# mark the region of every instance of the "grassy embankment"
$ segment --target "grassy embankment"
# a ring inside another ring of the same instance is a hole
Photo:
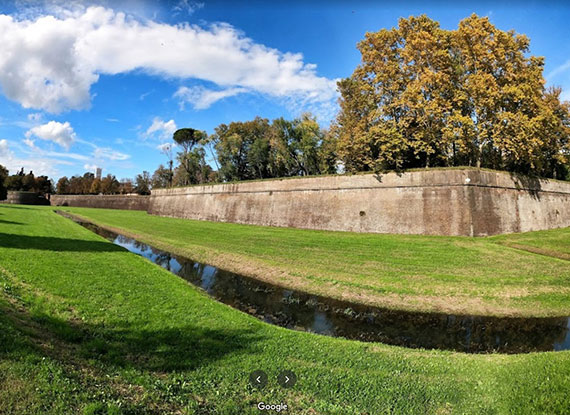
[[[142,212],[73,208],[64,208],[71,212],[103,226],[117,230],[150,244],[195,260],[299,290],[362,303],[402,309],[485,315],[530,316],[561,316],[570,314],[570,228],[525,234],[483,238],[363,234],[264,227],[157,217]]]
[[[326,337],[271,326],[214,301],[179,278],[46,209],[17,206],[0,206],[0,414],[125,413],[256,414],[255,402],[288,403],[292,414],[567,414],[570,385],[570,352],[542,353],[523,355],[468,355],[450,352],[414,350]],[[283,368],[295,370],[300,380],[292,390],[280,389],[274,377]],[[270,384],[260,392],[248,386],[248,373],[261,368],[269,374]],[[132,214],[114,212],[125,227]],[[112,218],[112,212],[93,212],[93,216]],[[181,221],[172,220],[176,228],[180,230]],[[237,250],[244,241],[234,240]]]

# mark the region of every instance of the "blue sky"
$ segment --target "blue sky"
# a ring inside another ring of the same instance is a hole
[[[91,171],[97,166],[119,178],[133,177],[144,170],[152,172],[167,159],[158,148],[168,142],[175,128],[192,127],[212,132],[217,124],[251,119],[258,115],[271,119],[282,116],[292,118],[305,111],[312,111],[326,127],[337,111],[335,80],[350,75],[361,59],[356,44],[367,32],[395,26],[399,18],[423,13],[440,22],[443,28],[454,29],[460,20],[474,12],[486,16],[499,28],[525,34],[531,38],[531,54],[546,57],[545,76],[549,85],[563,86],[563,98],[570,100],[570,7],[563,3],[515,2],[386,2],[296,1],[282,2],[260,1],[246,2],[198,1],[106,1],[92,2],[19,0],[0,3],[0,163],[14,172],[21,167],[55,179]]]

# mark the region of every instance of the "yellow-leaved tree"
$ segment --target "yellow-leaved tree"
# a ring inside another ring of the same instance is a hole
[[[424,15],[400,20],[397,28],[367,34],[358,45],[363,60],[350,77],[339,82],[341,112],[331,130],[336,133],[337,152],[347,171],[401,169],[417,167],[471,165],[551,177],[561,177],[568,174],[570,124],[569,105],[560,101],[561,89],[546,89],[543,74],[544,59],[527,55],[529,51],[529,39],[512,31],[505,32],[492,25],[488,18],[473,15],[461,21],[457,30],[442,30],[438,23]]]

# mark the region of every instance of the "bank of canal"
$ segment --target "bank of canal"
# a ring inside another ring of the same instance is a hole
[[[136,254],[144,257],[199,287],[217,300],[256,317],[268,323],[292,329],[369,342],[376,342],[414,348],[452,350],[470,353],[525,353],[537,351],[570,350],[570,317],[532,318],[491,317],[402,311],[367,306],[328,298],[283,288],[172,254],[83,220],[64,212],[58,213],[72,220],[112,242]]]

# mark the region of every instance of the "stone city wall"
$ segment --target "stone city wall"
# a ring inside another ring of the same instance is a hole
[[[402,174],[390,173],[379,176],[373,174],[328,176],[305,178],[283,179],[153,190],[148,203],[148,212],[157,215],[204,220],[271,226],[343,231],[383,233],[481,236],[570,226],[570,183],[551,180],[533,180],[514,176],[509,173],[466,168],[462,169],[413,171]]]
[[[8,191],[7,194],[6,199],[1,201],[1,203],[13,204],[36,205],[49,205],[50,203],[44,196],[37,193],[38,192],[20,191]]]
[[[79,207],[102,208],[114,209],[137,210],[147,210],[149,198],[149,196],[129,195],[51,195],[50,201],[52,206],[68,206]]]

